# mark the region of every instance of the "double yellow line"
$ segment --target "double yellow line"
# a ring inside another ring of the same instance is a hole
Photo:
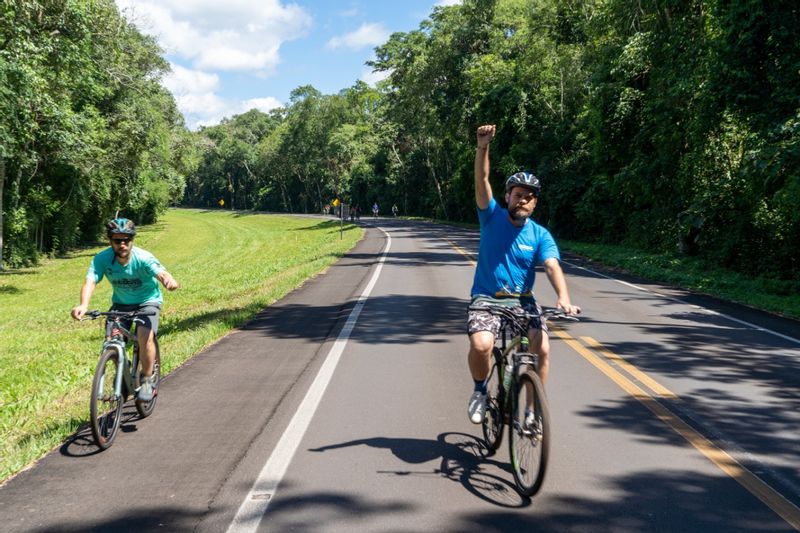
[[[754,474],[729,454],[693,428],[658,400],[680,401],[679,397],[620,356],[616,354],[591,337],[580,337],[581,343],[559,327],[551,327],[550,331],[554,333],[570,347],[648,409],[659,419],[681,436],[714,464],[775,512],[796,530],[800,530],[800,509]],[[474,257],[446,238],[445,240],[474,265]],[[626,376],[620,370],[626,373],[652,392],[648,392]]]

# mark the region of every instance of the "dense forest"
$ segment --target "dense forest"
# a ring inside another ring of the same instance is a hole
[[[335,197],[360,206],[398,204],[401,214],[474,221],[472,178],[475,127],[482,123],[498,124],[498,137],[492,145],[493,181],[498,191],[505,176],[522,167],[540,176],[544,189],[535,217],[560,236],[696,255],[741,272],[800,280],[800,7],[795,0],[465,0],[461,6],[437,7],[416,31],[395,34],[377,49],[371,67],[389,76],[374,89],[361,82],[328,96],[309,86],[296,88],[286,106],[267,114],[254,110],[192,133],[186,129],[172,97],[158,82],[168,67],[157,45],[121,17],[111,0],[0,0],[0,183],[3,262],[9,267],[29,263],[41,254],[61,252],[99,236],[98,222],[119,210],[140,222],[154,221],[169,205],[250,209],[284,212],[320,212]]]

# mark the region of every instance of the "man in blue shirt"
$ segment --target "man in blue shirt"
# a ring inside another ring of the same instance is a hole
[[[153,314],[141,317],[144,323],[138,325],[136,332],[139,345],[143,380],[137,396],[142,401],[151,401],[156,393],[152,378],[156,352],[155,335],[157,331],[163,298],[158,281],[168,290],[178,289],[178,284],[172,276],[151,253],[132,245],[137,231],[132,221],[124,218],[117,218],[106,224],[110,247],[96,254],[88,270],[80,295],[80,304],[72,309],[71,316],[79,321],[87,311],[91,296],[97,284],[106,276],[113,287],[112,302],[112,310],[127,312],[132,311],[143,311]]]
[[[539,180],[530,173],[520,172],[508,178],[505,189],[505,199],[509,209],[502,209],[494,199],[489,181],[490,164],[489,145],[495,135],[495,125],[481,125],[477,131],[477,146],[475,158],[475,194],[481,231],[478,261],[471,293],[472,301],[468,319],[469,348],[468,363],[475,387],[468,404],[469,419],[476,424],[482,423],[486,407],[486,383],[491,367],[491,355],[501,320],[488,312],[473,309],[482,305],[497,304],[520,310],[541,311],[533,296],[533,288],[536,265],[543,265],[548,278],[557,295],[557,307],[569,314],[580,314],[580,308],[571,303],[564,275],[559,263],[560,257],[555,241],[547,230],[530,219],[537,202],[541,187]],[[546,381],[549,365],[549,339],[544,321],[533,319],[528,332],[531,352],[539,354],[539,372],[542,382]]]

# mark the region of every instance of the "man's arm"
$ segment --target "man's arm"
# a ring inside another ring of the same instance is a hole
[[[547,276],[557,295],[557,307],[563,310],[568,314],[573,315],[581,313],[580,307],[576,306],[571,303],[564,274],[558,259],[551,257],[544,261],[544,266]]]
[[[87,312],[92,293],[96,286],[95,281],[90,278],[86,278],[80,294],[80,304],[71,310],[71,316],[76,320],[80,320],[85,314]]]
[[[157,274],[156,277],[162,284],[166,289],[171,291],[176,289],[180,286],[177,282],[168,271],[163,270]]]
[[[495,125],[482,125],[477,130],[477,143],[474,167],[475,179],[475,197],[477,206],[482,210],[487,209],[492,198],[492,192],[489,180],[490,165],[489,154],[489,145],[495,135],[496,129]]]

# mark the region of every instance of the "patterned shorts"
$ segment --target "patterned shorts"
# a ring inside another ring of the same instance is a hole
[[[470,309],[468,313],[467,330],[469,336],[479,331],[489,331],[496,337],[498,336],[501,324],[501,318],[487,311]],[[533,313],[540,315],[542,311],[540,306],[535,302],[531,304],[516,306],[509,308],[518,316],[522,316],[526,313]],[[529,329],[534,330],[540,330],[547,333],[548,329],[544,320],[538,316],[530,320]],[[478,301],[470,304],[471,308],[490,305],[484,301]]]

